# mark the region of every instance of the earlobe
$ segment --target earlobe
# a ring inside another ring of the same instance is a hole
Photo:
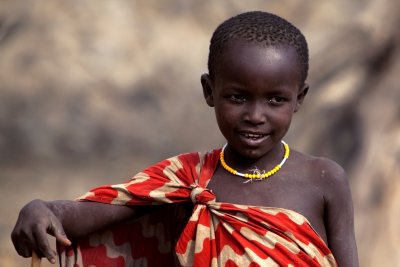
[[[203,74],[201,77],[201,82],[203,90],[204,97],[206,101],[206,102],[210,107],[214,107],[213,96],[213,87],[212,82],[209,75],[207,74]]]
[[[297,97],[296,105],[294,111],[295,112],[297,112],[299,109],[305,98],[307,94],[309,89],[309,86],[306,82],[303,87],[299,90]]]

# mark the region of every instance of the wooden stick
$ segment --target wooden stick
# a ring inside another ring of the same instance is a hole
[[[40,267],[41,265],[41,259],[33,250],[32,253],[31,267]]]

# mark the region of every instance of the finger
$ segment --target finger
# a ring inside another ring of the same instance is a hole
[[[72,242],[67,238],[66,234],[62,231],[58,231],[56,232],[55,233],[55,237],[57,241],[60,245],[67,246],[71,246]]]
[[[65,246],[70,246],[72,243],[68,238],[66,235],[64,230],[61,224],[58,220],[53,220],[52,223],[50,231],[52,232],[56,239],[59,244]]]
[[[31,245],[29,245],[33,242],[29,242],[29,240],[26,233],[21,234],[20,232],[18,235],[16,231],[13,231],[11,235],[12,242],[14,246],[15,249],[19,255],[26,258],[31,256]]]
[[[18,254],[23,257],[26,258],[32,257],[31,256],[32,250],[30,245],[26,242],[24,242],[22,247],[20,247],[16,248]]]
[[[35,242],[36,245],[34,251],[36,254],[36,256],[43,256],[47,258],[49,262],[54,263],[56,262],[55,258],[56,258],[57,253],[52,249],[51,248],[46,234],[42,235],[41,231],[36,231],[38,232],[34,232]]]

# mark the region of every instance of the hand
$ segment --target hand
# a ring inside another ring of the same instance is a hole
[[[41,200],[33,200],[23,207],[20,212],[18,219],[11,235],[12,241],[18,254],[24,257],[32,257],[32,251],[34,251],[41,257],[46,257],[51,263],[55,263],[57,254],[55,250],[50,247],[47,234],[53,235],[59,244],[66,246],[71,245],[71,241],[67,237],[60,221],[46,204],[46,202]]]

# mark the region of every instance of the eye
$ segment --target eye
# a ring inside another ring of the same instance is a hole
[[[269,98],[268,97],[267,101],[269,104],[279,106],[277,105],[281,105],[288,100],[287,99],[287,98],[279,96],[274,96]]]
[[[234,102],[238,103],[242,103],[246,101],[246,99],[244,95],[238,94],[233,94],[229,96],[229,99]]]

